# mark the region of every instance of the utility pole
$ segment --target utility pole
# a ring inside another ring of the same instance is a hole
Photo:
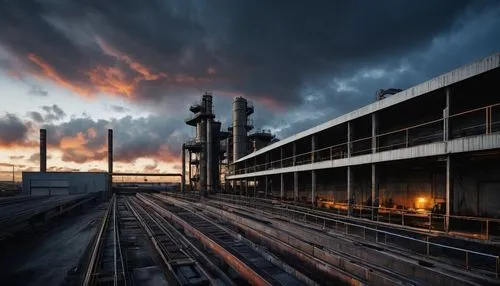
[[[14,185],[15,181],[15,171],[14,170],[15,166],[16,165],[12,164],[12,181]]]

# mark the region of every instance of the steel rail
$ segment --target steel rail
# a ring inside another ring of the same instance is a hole
[[[183,234],[176,228],[172,225],[158,213],[154,209],[153,211],[157,216],[158,225],[163,228],[168,229],[174,233],[176,237],[180,238],[182,241],[181,243],[189,249],[194,251],[196,256],[200,257],[203,260],[202,264],[206,264],[209,269],[214,272],[228,285],[232,286],[236,285],[229,277],[206,256],[204,252],[203,252],[197,247]]]
[[[194,227],[186,221],[172,212],[161,207],[150,199],[138,193],[137,197],[163,216],[172,220],[183,227],[185,231],[189,232],[199,240],[202,244],[211,249],[226,261],[226,263],[234,269],[244,278],[254,285],[272,285],[268,281],[245,263],[230,252],[221,245],[210,238],[202,232]]]
[[[198,263],[190,254],[185,251],[183,244],[179,239],[166,229],[145,209],[134,199],[127,200],[126,203],[129,208],[139,222],[142,227],[147,233],[149,238],[164,264],[168,269],[172,277],[178,285],[185,285],[180,279],[175,270],[173,265],[180,261],[181,264],[186,262],[191,263],[196,266],[196,270],[202,272],[200,274],[209,281],[212,285],[216,285],[217,283]],[[158,240],[150,225],[147,221],[148,219],[158,227],[169,239],[177,245],[179,245],[179,249],[186,257],[172,259],[168,254],[168,250],[164,248]]]
[[[378,229],[376,225],[375,228],[346,221],[347,220],[352,220],[353,218],[317,210],[286,204],[279,204],[270,206],[266,205],[261,205],[251,204],[249,205],[257,210],[257,206],[266,207],[272,210],[284,211],[292,213],[292,215],[288,214],[286,217],[290,218],[294,221],[296,221],[294,214],[298,214],[305,218],[309,217],[314,218],[317,220],[323,221],[323,227],[325,227],[327,221],[346,226],[346,234],[351,235],[348,231],[348,226],[355,227],[362,229],[365,234],[367,230],[375,232],[378,243],[378,234],[382,234],[386,236],[399,238],[404,240],[408,240],[412,242],[418,242],[427,246],[427,252],[426,256],[429,257],[429,247],[434,246],[443,249],[447,249],[459,252],[465,254],[465,269],[469,270],[471,267],[469,259],[470,254],[475,255],[485,258],[491,259],[493,263],[493,269],[485,270],[493,274],[495,278],[499,278],[500,274],[500,256],[466,249],[428,241],[388,231]],[[292,208],[301,208],[307,210],[297,210]],[[229,202],[239,204],[236,202],[232,202],[230,199]],[[373,224],[372,220],[367,222]],[[341,217],[337,219],[331,217]],[[326,215],[328,216],[322,216],[321,214]]]
[[[86,286],[92,285],[94,278],[95,271],[97,267],[98,260],[98,256],[102,246],[104,230],[107,228],[108,222],[110,216],[116,199],[114,195],[110,202],[108,208],[105,213],[100,227],[98,232],[96,238],[92,251],[87,270],[86,270],[84,278],[83,285]]]

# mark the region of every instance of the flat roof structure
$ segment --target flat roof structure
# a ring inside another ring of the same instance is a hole
[[[326,122],[283,139],[239,159],[234,163],[241,162],[282,146],[332,127],[381,110],[401,103],[417,97],[468,79],[495,69],[500,68],[500,52],[479,60],[473,63],[466,65],[417,85],[402,91],[383,100],[377,101]]]
[[[377,101],[274,143],[241,158],[232,164],[227,180],[233,183],[230,191],[255,196],[288,199],[316,204],[321,200],[342,201],[348,204],[377,204],[405,209],[430,209],[442,202],[446,203],[446,214],[500,217],[500,181],[497,177],[500,169],[497,163],[500,158],[500,92],[500,52],[444,74],[383,99]],[[423,207],[415,199],[425,202]]]

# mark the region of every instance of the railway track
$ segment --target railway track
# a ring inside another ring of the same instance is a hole
[[[125,263],[121,247],[120,234],[118,226],[119,215],[117,211],[117,198],[113,197],[106,211],[98,231],[90,256],[90,260],[83,281],[83,285],[127,285],[127,280],[125,274]]]
[[[372,249],[378,255],[384,253],[392,259],[397,259],[403,264],[409,261],[416,261],[413,263],[419,264],[426,268],[433,269],[438,273],[442,273],[444,277],[452,277],[466,284],[479,285],[491,284],[497,285],[500,281],[494,278],[494,273],[493,271],[493,280],[491,272],[485,272],[480,269],[473,271],[465,271],[461,269],[462,265],[458,264],[453,260],[445,260],[438,257],[423,256],[412,250],[421,245],[408,245],[405,249],[398,245],[393,244],[397,242],[388,243],[382,232],[381,235],[376,235],[372,230],[361,231],[354,226],[347,225],[342,221],[334,222],[328,220],[326,224],[320,219],[314,215],[314,210],[310,210],[309,212],[283,213],[281,209],[271,204],[257,208],[255,205],[245,206],[236,205],[213,200],[204,202],[217,208],[224,208],[243,216],[250,217],[255,219],[260,218],[266,221],[274,221],[278,218],[279,222],[274,223],[278,228],[287,229],[292,232],[299,232],[298,229],[304,230],[304,235],[314,242],[317,236],[331,236],[332,240],[337,237],[341,237],[343,241],[347,241],[361,249],[366,248]],[[406,273],[402,272],[403,267],[399,270],[403,275],[387,270],[380,266],[383,260],[376,260],[371,263],[369,261],[374,259],[363,259],[360,261],[359,257],[337,251],[333,248],[331,252],[335,252],[349,261],[354,261],[374,271],[378,271],[390,275],[399,279],[406,284],[418,283],[418,278],[415,282],[407,278],[412,273]],[[493,265],[489,264],[489,268],[495,270],[494,260],[492,260]],[[449,256],[449,254],[441,253],[441,255]],[[369,258],[375,258],[372,254]]]
[[[130,198],[125,202],[139,223],[146,232],[150,241],[154,247],[167,271],[167,276],[171,285],[205,285],[216,284],[215,279],[204,270],[193,256],[193,249],[188,246],[173,230],[171,226],[166,223],[156,213],[147,211],[136,198]]]
[[[226,263],[251,284],[256,285],[293,285],[316,284],[311,280],[305,279],[302,280],[291,274],[296,273],[300,277],[305,278],[298,271],[289,266],[282,268],[272,263],[261,254],[250,246],[235,238],[234,234],[218,224],[212,219],[200,213],[196,213],[186,208],[184,208],[167,203],[154,196],[138,195],[138,198],[146,204],[152,209],[177,224],[181,225],[184,230],[194,236],[206,246],[226,261]]]
[[[202,204],[181,198],[155,194],[138,194],[134,196],[123,196],[113,197],[102,221],[93,246],[83,285],[141,285],[154,275],[155,285],[307,285],[330,284],[426,285],[431,281],[440,281],[440,285],[487,285],[481,282],[494,280],[469,279],[459,280],[468,275],[436,265],[423,264],[402,252],[388,248],[371,246],[368,241],[362,243],[353,236],[333,235],[308,218],[295,220],[268,211],[226,203],[207,200]]]

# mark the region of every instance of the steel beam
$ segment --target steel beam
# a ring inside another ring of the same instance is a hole
[[[181,184],[181,191],[184,195],[185,191],[185,175],[186,164],[185,152],[186,154],[185,146],[186,145],[182,144],[182,167]]]

